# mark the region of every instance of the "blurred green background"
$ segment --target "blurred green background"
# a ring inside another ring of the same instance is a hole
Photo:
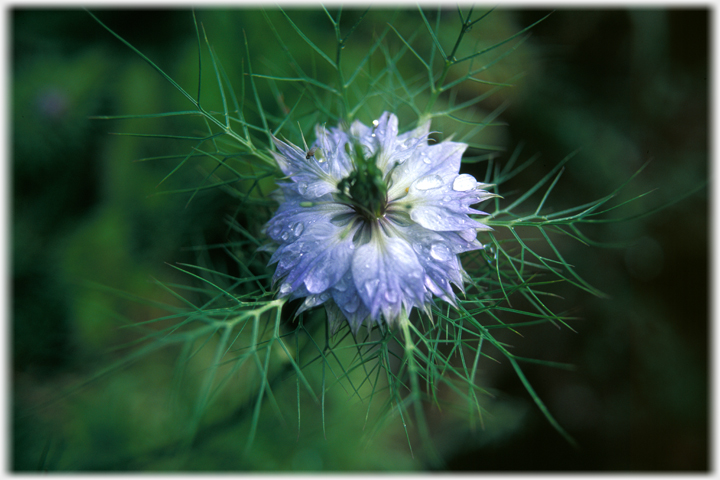
[[[188,280],[163,262],[223,263],[223,252],[195,248],[228,241],[226,219],[238,206],[221,190],[205,191],[186,206],[188,196],[158,194],[157,183],[174,167],[172,162],[133,162],[140,158],[188,151],[175,141],[112,135],[108,132],[179,133],[184,127],[173,120],[99,121],[88,116],[156,113],[190,106],[144,62],[80,10],[14,9],[10,10],[11,42],[11,323],[11,469],[20,471],[195,470],[421,470],[429,467],[419,456],[411,457],[400,425],[390,425],[370,441],[360,440],[366,409],[347,407],[347,394],[338,388],[329,398],[327,440],[318,425],[319,408],[308,404],[299,436],[293,418],[294,382],[288,388],[289,426],[267,414],[251,457],[241,455],[246,426],[231,420],[205,432],[181,462],[162,447],[181,429],[166,404],[174,369],[173,351],[163,351],[68,394],[63,394],[123,354],[109,348],[132,337],[119,327],[118,319],[148,320],[164,312],[88,285],[92,282],[148,298],[172,301],[151,279],[180,283]],[[504,392],[493,405],[484,430],[468,431],[461,416],[429,409],[431,431],[450,471],[700,471],[709,469],[708,192],[704,191],[642,220],[587,228],[590,237],[602,241],[632,241],[628,248],[600,249],[560,241],[565,256],[590,283],[611,296],[602,300],[565,285],[557,291],[582,321],[572,323],[575,332],[543,325],[512,341],[518,354],[578,365],[575,372],[529,367],[525,371],[549,409],[582,447],[574,451],[552,428],[534,406],[509,365],[483,365],[480,382]],[[603,10],[558,10],[534,29],[531,37],[507,61],[488,71],[488,79],[501,81],[523,71],[523,78],[479,106],[489,111],[510,100],[501,119],[509,124],[492,135],[510,153],[521,143],[524,158],[539,152],[542,158],[505,188],[526,190],[570,152],[581,147],[548,202],[557,210],[595,200],[615,189],[646,162],[650,164],[628,189],[628,195],[657,189],[630,210],[639,213],[669,202],[709,179],[708,134],[709,10]],[[97,11],[98,17],[152,59],[190,92],[197,88],[197,43],[189,11],[145,10]],[[286,62],[258,10],[200,11],[197,15],[231,78],[241,76],[243,30],[248,36],[255,72]],[[547,11],[498,11],[474,29],[473,38],[504,38],[542,17]],[[291,11],[292,18],[330,53],[335,41],[324,11]],[[354,40],[371,42],[389,15],[376,10],[361,25]],[[202,174],[186,167],[168,182],[174,188],[196,185]],[[446,14],[447,42],[454,41],[459,21],[455,11]],[[416,11],[401,11],[397,25],[422,25]],[[216,420],[233,411],[232,398],[224,398],[211,415]],[[269,109],[281,109],[271,90],[261,92]],[[477,84],[466,84],[459,97],[478,95]],[[348,26],[359,12],[346,12]]]

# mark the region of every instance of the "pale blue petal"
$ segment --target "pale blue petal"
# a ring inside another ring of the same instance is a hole
[[[307,158],[307,153],[294,145],[286,143],[274,137],[273,141],[282,155],[274,154],[282,171],[295,183],[297,192],[304,197],[312,199],[316,198],[336,190],[337,184],[342,178],[334,178],[327,162],[320,162],[314,155]]]
[[[315,205],[309,207],[303,206],[297,201],[288,200],[282,204],[275,216],[266,224],[265,231],[270,238],[279,243],[291,242],[302,235],[307,227],[319,221],[327,221],[335,215],[351,212],[353,211],[349,207],[329,201],[321,202]]]
[[[436,175],[441,178],[444,184],[451,186],[451,182],[457,177],[462,157],[467,145],[455,142],[446,141],[439,144],[416,148],[414,154],[401,166],[395,169],[392,176],[392,185],[389,189],[388,195],[391,200],[403,197],[408,190],[412,183],[424,177]]]
[[[326,290],[341,278],[350,267],[352,254],[354,247],[352,243],[352,234],[342,236],[344,229],[335,226],[328,221],[318,221],[308,226],[301,236],[293,242],[281,245],[271,258],[270,263],[279,262],[273,279],[274,283],[282,279],[280,295],[284,296],[297,289],[302,285],[307,292],[313,294],[321,293]]]
[[[401,209],[409,210],[411,219],[428,229],[438,231],[466,230],[470,228],[488,229],[485,225],[470,218],[467,214],[481,214],[483,213],[468,206],[477,203],[493,196],[487,192],[479,190],[459,191],[454,190],[451,185],[458,176],[454,175],[447,181],[435,173],[416,179],[410,186],[406,195],[398,201]]]
[[[331,293],[335,304],[349,322],[353,333],[357,333],[358,329],[368,317],[370,312],[363,302],[355,286],[353,279],[352,271],[350,269],[343,278],[332,288]]]
[[[470,228],[476,228],[485,229],[485,225],[470,218],[466,214],[462,214],[451,212],[446,208],[426,204],[422,205],[414,206],[410,212],[411,219],[428,229],[436,231],[449,231],[464,230]]]
[[[352,272],[355,285],[364,304],[370,311],[371,318],[377,318],[381,311],[388,323],[392,323],[400,317],[403,307],[407,312],[414,306],[421,306],[425,296],[425,288],[423,284],[423,269],[410,245],[402,239],[376,236],[373,240],[357,248],[352,261]]]
[[[350,235],[343,240],[337,238],[325,245],[315,260],[315,264],[308,272],[303,282],[310,293],[318,293],[323,292],[335,284],[343,277],[350,267],[352,255],[355,247],[352,241],[352,236]]]
[[[388,168],[394,161],[393,155],[397,146],[398,124],[398,120],[396,116],[385,111],[378,121],[378,125],[375,131],[375,135],[380,146],[380,152],[377,158],[377,166],[381,171],[386,172]]]
[[[315,156],[324,160],[320,163],[326,164],[332,177],[336,180],[340,180],[348,176],[353,169],[352,162],[345,150],[345,146],[349,141],[349,137],[347,133],[337,128],[326,129],[324,126],[317,125],[315,130],[317,139],[314,145],[321,151]]]
[[[462,288],[463,280],[460,272],[461,268],[457,254],[463,252],[483,248],[477,240],[469,241],[463,238],[456,232],[436,232],[430,231],[417,225],[399,229],[401,234],[412,246],[425,273],[425,286],[435,295],[454,305],[455,297],[450,282]]]

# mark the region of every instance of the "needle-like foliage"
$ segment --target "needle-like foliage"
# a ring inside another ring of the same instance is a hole
[[[191,448],[228,421],[245,425],[244,449],[252,449],[268,409],[287,427],[307,428],[300,404],[317,404],[323,433],[333,427],[324,420],[331,390],[341,389],[349,400],[346,408],[364,411],[367,440],[375,439],[390,422],[400,422],[409,448],[417,456],[416,438],[421,438],[422,459],[429,464],[442,461],[430,439],[432,429],[426,419],[426,405],[465,412],[469,428],[482,425],[494,392],[483,385],[482,372],[485,361],[509,364],[539,410],[562,436],[573,442],[537,394],[522,369],[528,363],[571,369],[570,365],[519,356],[512,350],[511,338],[544,322],[572,329],[571,305],[557,311],[554,285],[563,281],[596,296],[604,295],[591,285],[591,272],[578,272],[557,243],[567,238],[593,246],[582,230],[584,225],[607,220],[628,201],[617,202],[624,184],[597,200],[578,197],[579,206],[561,211],[552,211],[553,191],[573,154],[564,159],[527,191],[507,191],[508,182],[532,165],[534,158],[521,162],[521,149],[502,160],[502,149],[484,133],[500,125],[506,102],[484,111],[484,101],[511,85],[519,75],[499,80],[484,75],[513,55],[540,19],[503,38],[488,42],[478,30],[492,21],[493,12],[427,10],[389,12],[333,10],[322,7],[322,19],[334,40],[330,42],[303,24],[297,11],[263,10],[268,42],[277,41],[276,58],[256,58],[246,36],[236,50],[242,57],[239,69],[227,70],[213,47],[212,33],[192,14],[199,50],[197,92],[178,83],[156,63],[106,26],[93,12],[94,19],[150,65],[186,101],[186,109],[145,115],[122,115],[102,119],[182,119],[188,129],[171,135],[140,132],[118,134],[173,139],[185,146],[183,153],[141,159],[175,161],[159,184],[163,187],[181,170],[195,165],[202,173],[196,184],[166,189],[192,209],[194,199],[207,189],[219,188],[228,193],[227,201],[236,206],[237,217],[228,219],[228,242],[206,247],[223,249],[228,267],[201,261],[196,265],[175,265],[188,279],[187,285],[157,282],[158,287],[176,301],[162,306],[168,314],[151,321],[126,325],[139,333],[133,342],[119,347],[128,350],[126,359],[101,373],[141,360],[162,347],[177,347],[175,386],[188,382],[197,386],[192,407],[176,440],[158,450],[164,453]],[[403,132],[432,120],[438,136],[469,143],[462,167],[475,168],[495,196],[478,206],[490,215],[472,217],[490,228],[477,237],[485,248],[461,255],[469,277],[464,296],[459,296],[456,307],[438,301],[430,316],[415,315],[395,328],[362,328],[355,334],[347,325],[333,332],[320,308],[294,315],[299,305],[278,297],[268,253],[259,248],[267,242],[260,230],[278,206],[271,192],[284,177],[271,152],[276,150],[275,136],[308,146],[314,125],[350,125],[355,119],[372,120],[384,111],[398,112]],[[213,405],[231,396],[234,406],[228,416],[215,416]],[[289,391],[297,411],[286,409]],[[473,95],[458,94],[470,84]]]

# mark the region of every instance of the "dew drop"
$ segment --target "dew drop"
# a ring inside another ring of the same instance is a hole
[[[322,303],[321,299],[319,295],[311,295],[306,298],[303,305],[307,308],[311,308],[321,303]]]
[[[308,185],[305,183],[299,183],[298,186],[298,192],[302,195],[304,195],[306,192],[308,188]]]
[[[415,183],[415,188],[424,191],[437,188],[442,186],[443,182],[441,177],[437,175],[429,175],[419,179]]]
[[[358,308],[360,303],[360,299],[358,295],[353,295],[343,306],[345,311],[349,313],[354,313]]]
[[[452,254],[448,246],[444,244],[440,243],[433,243],[430,249],[431,256],[437,260],[442,261],[446,261],[451,260]]]
[[[426,152],[422,152],[420,155],[422,160],[425,164],[430,164],[431,162],[431,161]]]
[[[299,222],[295,224],[293,228],[293,234],[296,236],[300,236],[304,229],[304,227],[303,223]]]
[[[282,284],[279,290],[279,294],[282,295],[286,295],[291,292],[292,288],[291,284],[287,283],[283,283],[285,284]]]
[[[372,279],[366,282],[364,286],[369,297],[374,297],[374,295],[378,286],[380,280],[376,278],[377,279]]]
[[[454,180],[452,188],[456,191],[468,191],[476,188],[477,182],[473,176],[468,174],[461,174]]]
[[[390,303],[395,303],[397,300],[397,294],[393,289],[389,289],[385,291],[385,299]]]
[[[378,128],[377,127],[379,124],[379,119],[378,121],[377,119],[372,121],[374,128]]]
[[[284,231],[281,236],[281,238],[283,241],[287,241],[288,240],[290,235],[289,231]]]

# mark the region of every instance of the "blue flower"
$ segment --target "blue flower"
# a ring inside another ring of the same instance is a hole
[[[305,298],[300,312],[324,303],[333,332],[347,320],[354,334],[364,322],[368,326],[391,326],[406,318],[414,306],[429,315],[434,296],[456,306],[452,283],[461,290],[467,277],[457,254],[483,248],[476,238],[477,230],[490,230],[488,226],[471,218],[468,214],[486,214],[469,207],[495,195],[484,190],[488,185],[477,182],[473,176],[459,173],[462,155],[468,145],[450,141],[428,145],[430,121],[417,129],[398,135],[398,117],[386,111],[371,127],[355,121],[349,129],[316,127],[316,143],[308,150],[274,139],[280,154],[272,153],[286,178],[279,185],[280,208],[264,229],[277,246],[269,262],[278,264],[272,281],[279,284],[279,297]]]

